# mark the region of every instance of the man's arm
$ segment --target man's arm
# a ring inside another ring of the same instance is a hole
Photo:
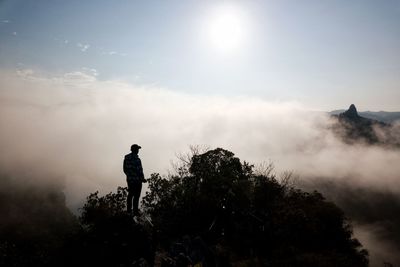
[[[126,169],[128,169],[127,166],[127,160],[125,156],[123,163],[123,170],[126,175],[127,175],[128,170]]]
[[[138,159],[138,164],[139,178],[144,182],[146,182],[146,180],[145,180],[143,171],[142,164],[140,159]]]

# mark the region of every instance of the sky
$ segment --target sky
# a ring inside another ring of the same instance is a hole
[[[400,1],[389,0],[381,1],[308,0],[258,1],[137,1],[127,0],[115,1],[1,0],[0,5],[0,67],[4,72],[29,70],[34,72],[56,75],[74,72],[90,74],[100,81],[121,80],[139,86],[157,86],[173,92],[196,96],[241,97],[253,97],[272,102],[296,102],[316,110],[330,110],[348,107],[352,102],[361,110],[400,111]]]

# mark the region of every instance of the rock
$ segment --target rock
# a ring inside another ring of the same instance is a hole
[[[350,119],[354,119],[359,118],[361,117],[359,116],[356,108],[354,104],[351,104],[348,110],[341,114],[341,115]]]

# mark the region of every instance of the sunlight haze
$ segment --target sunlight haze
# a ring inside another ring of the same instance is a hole
[[[35,71],[62,73],[91,70],[96,72],[98,79],[103,80],[119,79],[135,84],[145,85],[156,84],[169,90],[198,95],[241,96],[254,96],[270,101],[297,101],[318,110],[328,110],[345,107],[354,102],[362,110],[398,110],[400,75],[400,52],[399,2],[395,1],[300,1],[167,1],[120,1],[116,4],[108,1],[26,1],[2,1],[0,5],[0,68],[10,70],[31,69]]]
[[[242,47],[246,41],[250,41],[247,33],[251,30],[247,24],[246,18],[239,6],[225,5],[214,7],[208,18],[204,18],[205,22],[205,29],[208,40],[213,47],[223,54],[228,54],[233,57],[235,57],[235,53],[240,54],[240,49],[246,49]]]

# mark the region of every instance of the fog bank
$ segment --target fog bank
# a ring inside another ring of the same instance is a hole
[[[220,147],[233,151],[240,159],[255,163],[272,160],[278,173],[287,170],[294,171],[303,179],[345,182],[351,187],[369,189],[379,192],[388,192],[400,200],[400,154],[399,150],[361,144],[350,146],[336,138],[329,129],[333,122],[325,113],[312,111],[299,103],[290,102],[271,102],[249,97],[226,97],[183,94],[154,85],[133,85],[119,80],[101,81],[93,73],[81,71],[62,74],[37,73],[32,70],[7,71],[2,69],[0,76],[0,173],[21,178],[26,182],[58,184],[64,188],[69,206],[73,208],[78,207],[88,193],[96,190],[105,193],[125,184],[125,178],[122,172],[122,160],[132,143],[139,143],[143,148],[140,153],[146,176],[154,172],[166,174],[176,153],[188,151],[188,146],[195,144],[206,145],[211,148]],[[358,231],[369,240],[373,238],[364,232],[371,233],[366,226]],[[399,136],[399,125],[393,128],[393,136]]]

